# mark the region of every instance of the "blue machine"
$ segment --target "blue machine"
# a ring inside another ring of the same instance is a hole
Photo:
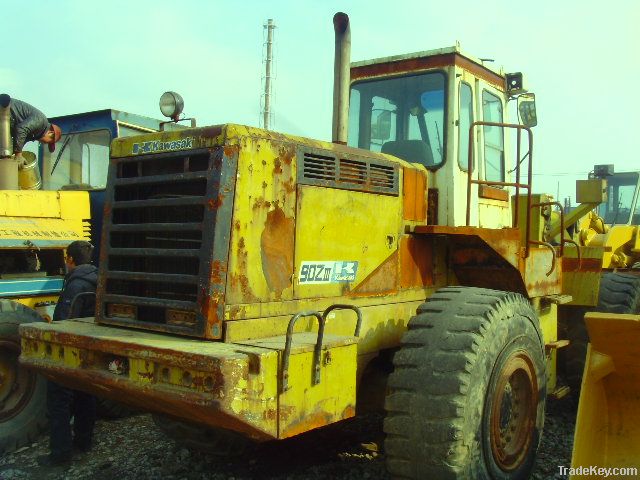
[[[47,190],[89,190],[91,207],[91,239],[95,246],[95,264],[99,258],[100,243],[110,145],[112,140],[119,137],[136,135],[160,130],[161,120],[111,109],[90,112],[50,118],[51,122],[57,124],[61,129],[63,134],[53,154],[41,145],[39,151],[39,164],[42,177],[42,189]],[[166,128],[171,130],[182,127],[171,122]]]

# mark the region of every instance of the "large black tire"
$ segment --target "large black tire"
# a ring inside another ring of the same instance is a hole
[[[577,400],[579,396],[587,349],[589,339],[584,320],[584,316],[587,311],[587,308],[577,308],[572,311],[567,313],[565,338],[569,340],[569,345],[563,348],[558,351],[558,367],[571,390],[571,395]]]
[[[389,378],[389,394],[386,401],[387,417],[385,421],[387,468],[394,478],[423,479],[527,479],[532,471],[543,428],[546,388],[544,347],[537,317],[527,300],[519,294],[471,287],[448,287],[437,291],[428,301],[419,307],[417,315],[411,318],[400,349],[394,357],[395,370]]]
[[[225,458],[232,458],[241,456],[257,444],[253,441],[237,433],[228,430],[201,426],[181,421],[168,416],[153,414],[153,419],[157,427],[166,435],[173,440],[189,449],[203,452],[216,457]]]
[[[132,407],[101,397],[96,397],[96,412],[98,417],[111,420],[129,417],[138,413],[140,413]]]
[[[598,301],[598,305],[596,311],[610,313],[640,313],[640,276],[617,272],[607,272],[601,278]],[[575,398],[579,398],[581,383],[584,369],[589,338],[584,319],[585,310],[581,310],[581,315],[574,316],[569,319],[567,327],[567,338],[571,342],[562,352],[564,373],[567,381]]]
[[[43,321],[41,317],[34,311],[16,302],[8,300],[0,300],[0,455],[10,452],[32,442],[46,427],[46,379],[23,367],[17,362],[20,351],[20,340],[18,330],[20,324]]]

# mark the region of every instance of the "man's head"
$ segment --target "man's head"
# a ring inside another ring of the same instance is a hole
[[[73,241],[67,248],[67,255],[65,261],[69,272],[79,265],[87,264],[91,262],[94,247],[92,244],[86,241]]]
[[[55,144],[60,138],[62,133],[60,127],[54,124],[50,124],[49,128],[47,130],[44,134],[39,140],[42,143],[48,144],[49,151],[51,152],[55,151]]]

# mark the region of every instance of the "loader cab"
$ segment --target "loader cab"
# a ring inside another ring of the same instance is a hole
[[[458,46],[448,48],[351,64],[351,79],[348,145],[389,154],[411,163],[422,165],[428,172],[428,186],[431,201],[437,201],[437,214],[428,221],[433,224],[459,226],[466,224],[467,193],[467,178],[469,167],[469,133],[472,123],[478,121],[505,123],[508,98],[504,75],[485,66],[482,61],[461,53]],[[474,144],[472,148],[472,178],[493,182],[492,186],[476,185],[472,187],[470,225],[492,228],[511,226],[511,205],[509,188],[499,184],[509,181],[512,164],[508,154],[509,136],[503,127],[477,125],[474,129]]]
[[[39,162],[43,190],[81,190],[89,192],[91,209],[91,238],[96,247],[94,254],[96,261],[99,257],[99,246],[102,227],[102,214],[105,201],[105,192],[110,155],[110,147],[112,139],[158,131],[160,127],[160,120],[111,109],[102,110],[51,118],[51,122],[60,126],[63,134],[53,153],[41,145],[39,149]],[[183,127],[170,124],[170,129]]]
[[[607,224],[630,225],[640,225],[640,209],[638,206],[640,194],[640,172],[619,172],[607,177],[607,201],[599,205],[598,209],[598,213],[604,220]]]

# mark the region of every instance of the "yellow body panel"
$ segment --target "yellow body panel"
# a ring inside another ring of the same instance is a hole
[[[90,218],[88,192],[80,191],[38,191],[0,191],[0,216],[69,219],[85,219]]]
[[[238,343],[209,342],[95,325],[91,319],[74,320],[21,326],[22,346],[21,363],[43,370],[48,377],[74,388],[77,382],[86,390],[121,401],[123,392],[127,394],[127,402],[149,410],[151,399],[162,400],[153,408],[174,416],[178,407],[182,415],[194,422],[241,431],[259,440],[288,437],[353,416],[355,412],[357,340],[350,336],[325,335],[320,360],[320,383],[312,384],[313,350],[317,335],[313,333],[294,334],[289,365],[289,390],[279,391],[285,336]],[[112,363],[120,361],[121,370],[114,369]]]
[[[295,293],[297,298],[325,297],[346,295],[354,291],[362,291],[359,287],[379,269],[386,260],[390,259],[388,267],[378,280],[362,294],[381,294],[398,291],[398,261],[389,258],[398,251],[398,240],[402,222],[401,197],[380,195],[312,186],[300,186],[298,190],[298,210],[296,218],[295,255],[296,274]],[[355,280],[347,283],[307,284],[300,283],[302,262],[328,262],[358,262]]]
[[[562,285],[562,293],[572,297],[571,305],[595,306],[598,302],[599,287],[601,279],[603,257],[606,253],[604,248],[600,247],[580,247],[580,259],[578,259],[578,253],[576,247],[570,244],[566,244],[564,249]]]
[[[85,222],[90,218],[89,192],[17,191],[0,191],[0,240],[6,248],[20,248],[26,240],[40,246],[52,246],[65,245],[75,240],[88,238],[89,225]]]
[[[256,301],[285,300],[293,298],[293,248],[295,220],[295,150],[293,145],[262,138],[243,137],[229,141],[233,144],[240,142],[233,215],[226,297],[226,303],[246,303]]]
[[[640,316],[623,314],[586,313],[585,320],[591,342],[588,349],[575,430],[572,463],[572,468],[595,466],[607,468],[633,467],[638,468],[640,461],[640,364],[638,360],[638,347],[640,343]],[[573,477],[574,478],[602,478],[601,475]],[[630,479],[638,475],[637,469],[635,473]]]

